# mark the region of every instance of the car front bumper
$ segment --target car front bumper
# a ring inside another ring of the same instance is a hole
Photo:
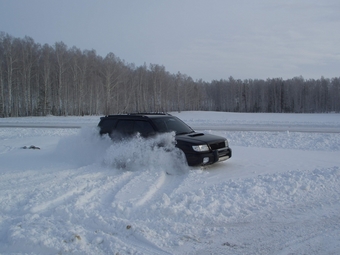
[[[210,152],[202,153],[197,152],[193,153],[186,153],[186,158],[189,166],[195,166],[210,165],[215,163],[218,162],[224,161],[232,157],[232,149],[228,147],[229,148],[224,148],[216,150]]]

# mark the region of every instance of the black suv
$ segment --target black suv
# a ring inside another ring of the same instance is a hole
[[[151,113],[136,113],[138,114],[115,115],[109,115],[100,118],[99,126],[101,135],[107,134],[114,140],[115,135],[119,134],[125,137],[138,133],[143,137],[149,137],[158,133],[175,132],[176,147],[177,147],[183,151],[190,166],[208,165],[217,162],[229,159],[232,155],[232,151],[229,147],[226,139],[222,137],[214,135],[196,132],[190,127],[178,118],[169,114]]]

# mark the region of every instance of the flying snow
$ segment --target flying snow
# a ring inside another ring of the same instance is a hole
[[[104,166],[114,169],[118,169],[126,171],[164,171],[168,174],[183,174],[187,172],[189,168],[186,162],[185,156],[181,150],[176,147],[175,134],[171,133],[160,134],[156,136],[146,139],[138,134],[128,138],[112,139],[107,135],[100,136],[97,128],[92,128],[86,127],[81,129],[80,133],[61,138],[54,152],[55,156],[65,161],[75,164],[80,167],[91,164],[100,163]],[[112,136],[117,138],[119,136]]]

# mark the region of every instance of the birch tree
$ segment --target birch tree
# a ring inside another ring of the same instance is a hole
[[[7,34],[3,37],[3,45],[5,64],[5,69],[7,85],[7,103],[5,103],[5,115],[6,117],[10,117],[12,116],[13,106],[13,94],[12,96],[14,81],[14,73],[16,69],[17,71],[16,65],[18,62],[18,53],[16,45],[18,43],[18,39],[15,39]]]
[[[64,92],[66,84],[65,79],[65,73],[67,69],[68,57],[67,50],[67,46],[62,42],[56,42],[54,48],[55,46],[56,66],[57,88],[57,97],[58,115],[66,114],[66,107],[64,103],[66,101],[65,98],[65,94]]]

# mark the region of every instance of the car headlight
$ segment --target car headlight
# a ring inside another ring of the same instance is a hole
[[[209,151],[209,147],[206,145],[195,145],[197,146],[192,146],[193,150],[199,152],[204,152]]]
[[[229,147],[228,142],[228,140],[225,140],[225,147]]]

